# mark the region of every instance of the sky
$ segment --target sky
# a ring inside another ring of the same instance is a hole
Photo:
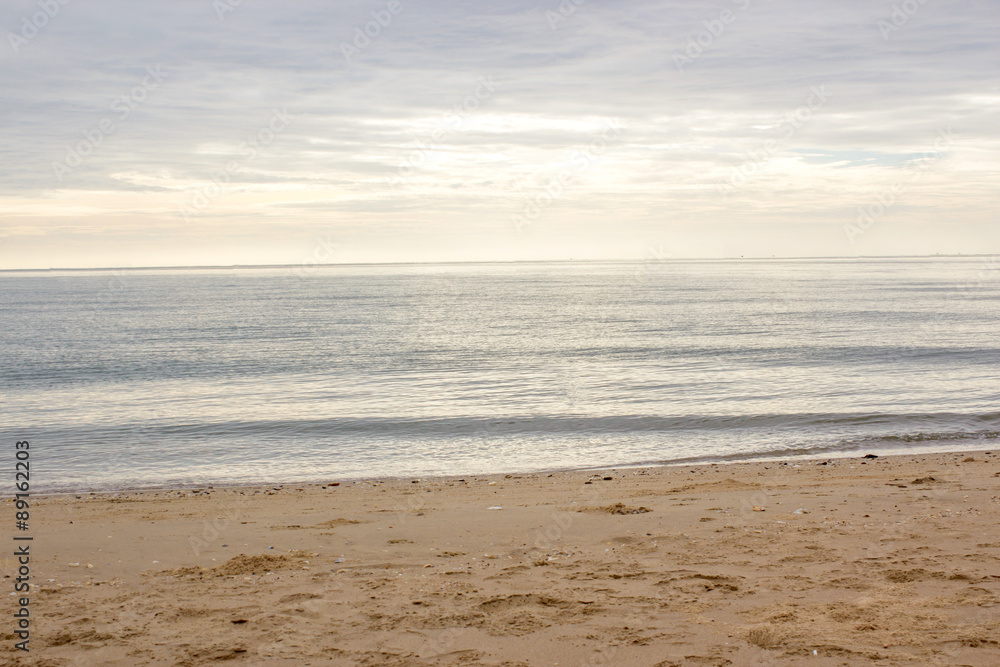
[[[387,0],[322,2],[257,0],[6,0],[0,9],[0,269],[313,263],[981,254],[1000,253],[1000,5],[995,0],[817,1]]]

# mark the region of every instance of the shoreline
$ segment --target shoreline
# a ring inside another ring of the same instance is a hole
[[[940,447],[941,443],[950,441],[934,441],[903,447],[877,447],[849,450],[817,450],[793,456],[770,453],[751,454],[747,455],[737,454],[717,458],[707,457],[694,457],[664,462],[621,463],[613,465],[550,468],[523,470],[514,469],[481,473],[462,473],[431,475],[342,476],[328,475],[323,477],[342,483],[354,483],[362,481],[382,481],[419,479],[426,480],[447,480],[462,477],[478,477],[496,475],[534,475],[554,473],[597,472],[608,470],[625,470],[639,468],[665,468],[710,465],[736,465],[744,463],[783,461],[805,461],[823,459],[847,459],[872,454],[883,457],[934,454],[953,454],[1000,451],[1000,440],[983,441],[975,440],[983,443],[979,446],[960,446],[954,449]],[[36,497],[87,494],[106,494],[182,490],[212,486],[216,488],[248,488],[281,485],[323,485],[318,479],[300,478],[295,480],[263,480],[251,482],[210,481],[157,484],[141,484],[110,487],[95,487],[63,489],[47,489],[32,492]]]
[[[321,485],[262,485],[32,497],[32,653],[26,658],[12,655],[13,634],[4,627],[6,664],[33,665],[183,665],[194,667],[211,664],[452,666],[635,665],[642,667],[692,667],[696,665],[1000,665],[1000,534],[1000,449],[887,456],[604,469],[587,471],[370,480]],[[4,558],[5,576],[18,566]]]

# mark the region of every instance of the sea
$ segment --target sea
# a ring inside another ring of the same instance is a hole
[[[0,440],[13,468],[15,441],[30,441],[32,491],[64,491],[354,480],[809,457],[1000,448],[1000,266],[994,257],[366,265],[0,272]]]

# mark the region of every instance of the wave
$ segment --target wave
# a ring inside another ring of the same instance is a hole
[[[227,350],[232,341],[222,336],[208,354],[198,345],[199,332],[187,332],[184,343],[166,356],[157,345],[130,340],[127,346],[95,355],[71,353],[59,346],[33,345],[14,350],[14,358],[0,370],[0,382],[21,387],[102,384],[124,384],[171,380],[225,380],[231,378],[267,378],[272,382],[292,381],[300,376],[310,376],[329,382],[334,377],[349,377],[353,383],[371,382],[387,373],[401,373],[400,380],[410,376],[414,370],[448,372],[454,368],[457,360],[477,360],[477,365],[499,371],[513,360],[521,360],[524,351],[467,346],[451,347],[413,342],[388,352],[374,345],[360,342],[333,353],[317,345],[318,336],[270,331],[259,342],[298,339],[299,346],[289,355],[283,347],[281,356],[253,346],[251,338],[243,337],[239,343],[252,351],[250,355],[233,355]],[[643,362],[726,365],[773,368],[847,368],[864,366],[870,372],[873,365],[890,370],[906,371],[911,366],[979,367],[1000,365],[1000,348],[989,346],[866,345],[818,347],[813,345],[761,346],[677,346],[635,344],[598,347],[579,346],[535,350],[537,370],[547,368],[554,359],[566,362],[597,360],[608,363]],[[758,337],[768,332],[736,328],[704,335]],[[670,330],[651,331],[647,334],[667,335]],[[315,373],[317,368],[328,368],[329,375]]]
[[[949,443],[963,449],[974,443],[989,447],[1000,446],[1000,431],[986,431],[975,432],[915,433],[879,436],[840,440],[832,444],[807,444],[764,448],[760,450],[659,459],[635,462],[621,466],[698,464],[716,462],[735,462],[765,459],[783,459],[879,452],[888,453],[907,453],[906,445]],[[949,446],[942,449],[953,449]]]
[[[938,413],[799,413],[795,414],[659,416],[639,415],[602,416],[560,415],[514,415],[495,418],[462,416],[446,418],[350,417],[278,420],[240,420],[199,423],[135,423],[110,426],[89,426],[75,425],[71,428],[52,427],[41,429],[49,434],[72,433],[75,438],[96,438],[125,433],[135,438],[296,437],[351,436],[432,438],[439,439],[498,436],[653,433],[687,433],[749,430],[782,433],[820,434],[847,431],[863,442],[865,437],[902,442],[961,439],[997,432],[1000,428],[1000,412],[974,414],[942,412]]]

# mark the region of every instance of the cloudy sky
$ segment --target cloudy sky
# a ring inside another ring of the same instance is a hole
[[[820,1],[714,0],[690,1],[512,0],[386,0],[288,3],[269,0],[6,0],[0,8],[0,119],[0,268],[298,263],[312,257],[332,262],[1000,253],[1000,5],[994,0]]]

